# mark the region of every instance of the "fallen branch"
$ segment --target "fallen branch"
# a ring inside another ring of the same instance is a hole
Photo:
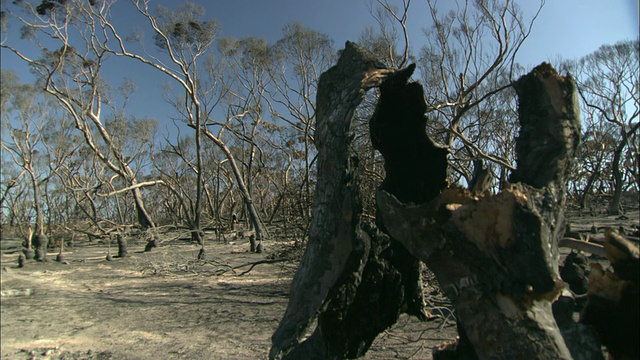
[[[149,181],[135,184],[131,186],[121,189],[113,191],[109,193],[104,194],[96,193],[97,196],[102,197],[107,197],[111,196],[132,190],[143,187],[149,186],[153,186],[162,184],[166,183],[162,180],[152,180],[154,181]]]
[[[238,276],[242,276],[250,272],[256,266],[262,264],[270,264],[284,262],[289,261],[289,259],[263,259],[265,260],[261,260],[231,267],[228,270],[219,272],[218,271],[217,275],[221,275],[227,272],[227,271],[231,271],[235,273],[235,270],[245,267],[250,266],[250,268],[236,275]]]
[[[577,239],[573,238],[569,238],[565,237],[558,241],[558,247],[570,248],[571,249],[588,252],[602,257],[606,257],[606,254],[603,246],[598,244],[592,243]]]

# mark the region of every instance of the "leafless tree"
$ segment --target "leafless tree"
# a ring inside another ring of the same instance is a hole
[[[70,143],[63,144],[54,149],[46,143],[52,139],[52,129],[58,121],[55,107],[46,93],[41,93],[32,85],[20,83],[14,73],[3,73],[2,110],[3,125],[1,147],[28,178],[31,188],[32,202],[35,212],[35,226],[32,239],[28,239],[28,250],[32,242],[37,249],[36,260],[46,260],[46,251],[48,244],[48,239],[45,233],[45,205],[48,183],[67,159],[75,153],[78,147]]]
[[[293,173],[301,172],[302,177],[298,203],[301,207],[301,214],[306,221],[310,219],[314,187],[313,172],[317,152],[314,145],[316,109],[315,98],[317,91],[317,82],[320,74],[331,66],[335,58],[335,52],[332,41],[326,34],[315,31],[297,23],[291,23],[284,27],[282,37],[273,47],[275,65],[270,72],[273,82],[268,91],[268,100],[269,110],[274,118],[290,126],[293,130],[292,137],[285,142],[285,146],[293,159]]]
[[[472,181],[471,175],[478,171],[467,170],[469,164],[482,167],[484,161],[488,161],[508,170],[513,170],[513,164],[507,159],[495,153],[494,148],[477,146],[473,135],[487,131],[482,129],[487,120],[472,111],[490,97],[511,87],[514,79],[519,73],[515,58],[524,41],[528,38],[534,22],[545,3],[541,0],[537,11],[529,20],[525,20],[517,4],[510,0],[470,1],[456,2],[448,13],[441,14],[436,0],[428,0],[429,16],[433,25],[425,30],[425,44],[421,49],[419,62],[428,108],[428,116],[434,120],[430,122],[432,135],[449,150],[453,170],[465,177],[468,184]]]
[[[116,107],[115,96],[110,93],[108,85],[101,76],[104,62],[110,53],[107,47],[110,39],[106,30],[99,22],[100,16],[109,13],[112,2],[90,2],[72,1],[56,3],[52,2],[34,2],[22,1],[14,3],[18,10],[5,6],[6,13],[21,26],[22,37],[27,38],[40,52],[39,58],[33,57],[26,52],[8,43],[6,32],[2,38],[2,47],[12,52],[29,65],[40,80],[45,91],[54,97],[75,123],[75,127],[80,131],[87,145],[112,172],[123,179],[124,183],[133,196],[139,223],[143,228],[154,227],[154,223],[146,210],[136,175],[136,170],[131,167],[126,156],[110,133],[105,121],[110,118],[115,119],[120,118],[122,107]]]
[[[411,0],[402,0],[402,10],[400,11],[398,6],[392,4],[387,0],[376,0],[375,5],[373,0],[369,1],[369,11],[377,25],[377,29],[371,26],[366,28],[359,38],[359,44],[379,57],[380,61],[384,62],[387,67],[398,69],[404,67],[412,57],[410,50],[409,34],[407,24]],[[401,40],[399,32],[403,32]],[[403,51],[399,50],[402,45]]]
[[[612,180],[612,197],[608,208],[609,214],[620,214],[621,210],[620,202],[625,183],[632,183],[636,190],[640,188],[638,161],[640,142],[638,138],[640,107],[640,75],[638,71],[640,67],[640,42],[636,40],[629,40],[610,45],[604,45],[594,52],[576,61],[567,62],[566,67],[576,78],[582,99],[587,108],[586,112],[591,114],[599,128],[586,129],[594,134],[594,140],[608,136],[606,128],[610,126],[616,129],[615,144],[606,149],[611,155],[610,175]],[[623,168],[631,169],[626,180],[624,177]],[[601,166],[599,163],[594,170],[599,171]],[[600,143],[606,146],[604,142]]]

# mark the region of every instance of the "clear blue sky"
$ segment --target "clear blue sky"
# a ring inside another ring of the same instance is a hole
[[[594,51],[601,45],[638,37],[638,0],[548,0],[517,60],[528,69],[544,61],[553,60],[559,56],[565,59],[578,58]],[[205,17],[216,18],[222,27],[221,36],[233,36],[239,38],[249,35],[264,37],[270,42],[277,40],[284,25],[293,21],[299,22],[310,28],[326,33],[335,41],[336,48],[342,48],[346,40],[356,40],[366,26],[375,24],[368,10],[370,0],[228,0],[210,1],[198,0],[206,9]],[[158,74],[140,65],[129,62],[127,67],[110,72],[133,78],[138,84],[135,107],[130,109],[138,116],[154,117],[165,123],[168,105],[158,103],[160,91],[155,84]],[[429,25],[426,0],[413,0],[408,24],[411,32],[411,44],[416,54],[424,40],[420,29]],[[116,23],[125,26],[141,22],[140,18],[126,0],[119,0],[114,7]],[[2,50],[1,69],[14,69],[24,81],[30,81],[26,68],[14,55]],[[527,17],[536,9],[537,0],[517,0]],[[151,0],[151,4],[160,4],[171,8],[177,6],[182,1]],[[453,0],[439,0],[443,6],[449,6]]]

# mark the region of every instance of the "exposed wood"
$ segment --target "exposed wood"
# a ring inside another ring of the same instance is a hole
[[[160,184],[164,184],[164,180],[155,180],[153,181],[149,181],[133,184],[134,185],[128,187],[103,194],[99,193],[96,193],[97,196],[103,197],[107,197],[115,195],[136,189],[138,189],[142,187],[159,185]]]
[[[606,254],[603,246],[598,244],[585,241],[577,239],[564,237],[558,241],[558,247],[570,248],[575,250],[588,252],[602,257],[606,257]]]
[[[565,175],[572,161],[580,136],[579,106],[574,83],[570,77],[561,77],[547,64],[542,64],[514,84],[519,100],[520,133],[517,142],[517,167],[510,178],[511,186],[494,195],[485,194],[477,197],[466,189],[450,188],[441,193],[435,200],[425,204],[411,199],[402,200],[383,189],[378,192],[377,201],[386,228],[392,236],[402,242],[414,256],[424,261],[437,277],[440,285],[455,307],[459,322],[479,358],[514,359],[547,358],[566,359],[573,358],[552,315],[551,304],[560,294],[564,286],[558,274],[558,241],[564,233]],[[433,166],[438,172],[441,159],[432,159]],[[395,160],[385,157],[385,162]]]
[[[595,329],[603,344],[607,347],[612,359],[636,359],[640,357],[640,352],[637,341],[640,336],[640,297],[639,293],[640,257],[638,246],[613,230],[608,228],[605,233],[605,243],[604,247],[607,257],[611,262],[614,271],[604,270],[599,263],[591,264],[591,272],[589,276],[588,293],[588,301],[581,315],[581,322]]]

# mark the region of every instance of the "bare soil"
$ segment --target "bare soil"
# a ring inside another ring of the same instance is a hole
[[[238,267],[263,260],[282,258],[293,245],[283,242],[266,242],[264,254],[249,253],[249,240],[240,239],[228,243],[209,241],[205,261],[196,260],[199,247],[189,242],[167,238],[152,252],[143,252],[145,243],[129,239],[129,257],[106,262],[107,248],[104,243],[83,243],[65,253],[66,263],[54,262],[56,253],[49,253],[47,263],[28,262],[26,268],[17,268],[21,240],[2,238],[1,273],[1,353],[3,359],[266,359],[270,345],[270,338],[285,311],[291,281],[297,262],[283,261]],[[433,348],[454,339],[457,334],[450,305],[437,289],[435,281],[425,285],[428,305],[435,319],[425,323],[406,316],[401,317],[397,324],[378,337],[364,359],[431,359]],[[571,211],[571,229],[594,238],[602,236],[602,227],[609,226],[638,232],[639,220],[637,193],[630,203],[633,208],[623,217],[606,216],[601,213]],[[565,256],[570,250],[560,249]],[[593,226],[597,233],[591,234]]]
[[[292,246],[288,244],[266,243],[267,252],[262,254],[248,253],[248,240],[227,244],[212,241],[208,246],[206,261],[196,261],[199,247],[187,242],[177,240],[162,243],[160,247],[148,253],[143,252],[144,243],[130,244],[129,257],[106,262],[107,248],[104,244],[81,244],[73,251],[65,252],[66,263],[54,262],[56,253],[49,253],[47,263],[29,262],[25,268],[17,268],[18,252],[9,250],[2,252],[1,359],[266,359],[270,346],[270,337],[285,311],[291,279],[297,263],[289,261],[261,264],[251,267],[231,268],[274,257],[274,253]],[[430,299],[435,315],[442,315],[425,324],[404,315],[392,329],[380,335],[365,358],[370,359],[406,358],[431,359],[432,348],[456,337],[455,325],[446,302],[437,295]]]

